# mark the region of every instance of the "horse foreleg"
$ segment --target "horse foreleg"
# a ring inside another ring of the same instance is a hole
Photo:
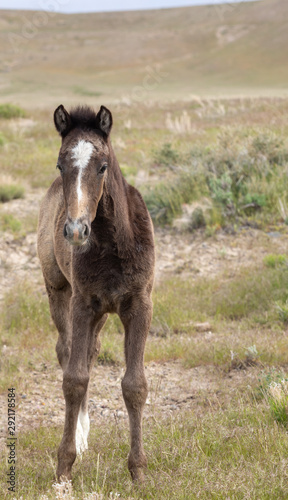
[[[76,434],[76,451],[77,455],[81,455],[88,447],[88,436],[90,428],[90,424],[88,411],[89,387],[89,383],[80,407],[77,423]],[[95,358],[99,355],[101,345],[99,337],[99,334],[105,323],[107,319],[108,315],[106,313],[96,325],[94,329],[94,335],[92,336],[90,345],[88,351],[88,371],[90,376],[92,369],[94,365]]]
[[[152,317],[152,304],[149,298],[134,299],[133,304],[129,310],[124,307],[125,313],[119,313],[125,328],[125,343],[126,371],[122,383],[122,391],[129,417],[131,446],[128,461],[128,468],[131,474],[133,480],[143,481],[144,477],[143,468],[147,466],[147,461],[143,446],[142,427],[142,423],[143,411],[148,392],[148,388],[144,370],[144,354],[145,344]]]
[[[93,313],[88,310],[86,304],[82,304],[80,299],[72,298],[71,310],[72,312],[72,340],[70,357],[66,368],[63,375],[63,391],[66,405],[65,410],[65,418],[64,431],[61,443],[58,450],[58,457],[57,478],[63,476],[70,480],[71,474],[71,469],[76,457],[76,433],[77,423],[80,407],[88,388],[89,378],[89,368],[88,364],[91,341],[97,321]]]
[[[71,334],[71,328],[69,318],[70,301],[72,293],[70,284],[68,282],[60,288],[53,287],[46,279],[45,281],[46,289],[48,294],[51,316],[58,331],[59,335],[56,347],[56,351],[59,363],[64,371],[67,365],[70,356]]]

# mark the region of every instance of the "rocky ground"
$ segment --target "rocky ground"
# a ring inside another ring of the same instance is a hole
[[[206,238],[200,234],[190,234],[178,228],[168,230],[156,229],[157,262],[156,267],[156,284],[168,276],[179,275],[188,276],[194,279],[198,276],[217,276],[225,270],[230,274],[235,274],[240,267],[252,265],[263,260],[263,256],[268,253],[285,253],[288,235],[277,232],[266,233],[249,228],[244,229],[235,235],[220,233],[211,238]],[[199,400],[211,402],[226,398],[229,391],[238,390],[242,385],[246,387],[257,375],[257,369],[252,368],[246,371],[237,371],[219,375],[215,367],[200,367],[186,370],[178,361],[161,364],[151,362],[145,367],[150,389],[145,412],[146,419],[157,414],[162,416],[175,414],[179,409],[188,408],[197,413]],[[25,393],[18,394],[17,417],[17,434],[34,427],[62,425],[64,421],[64,402],[61,386],[62,370],[42,363],[26,375],[26,388]],[[36,233],[32,232],[16,238],[10,233],[4,232],[0,242],[0,304],[7,290],[22,279],[28,279],[44,290],[36,248]],[[122,396],[120,382],[125,370],[120,366],[96,366],[92,378],[89,403],[91,421],[98,424],[108,418],[128,419]],[[13,214],[21,219],[36,214],[43,192],[31,192],[22,200],[15,200],[3,205],[2,210]],[[7,419],[7,396],[3,393],[0,397],[0,439],[1,447],[5,447]]]

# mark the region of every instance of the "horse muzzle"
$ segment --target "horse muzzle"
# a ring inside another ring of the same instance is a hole
[[[91,226],[87,219],[68,220],[68,218],[64,225],[63,233],[66,240],[72,245],[76,245],[80,246],[86,243],[87,239],[88,239],[91,232]]]

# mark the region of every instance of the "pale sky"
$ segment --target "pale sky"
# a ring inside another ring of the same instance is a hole
[[[89,0],[0,0],[0,9],[44,10],[49,11],[53,11],[66,13],[108,11],[133,10],[176,7],[208,4],[213,5],[221,3],[231,4],[236,2],[245,1],[252,1],[250,0],[95,0],[97,1]]]

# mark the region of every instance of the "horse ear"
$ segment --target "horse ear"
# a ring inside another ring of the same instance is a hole
[[[110,111],[105,106],[101,106],[101,107],[97,115],[97,128],[98,128],[108,137],[110,133],[113,123],[112,115]]]
[[[62,104],[55,110],[54,115],[54,121],[56,129],[62,137],[65,137],[71,129],[72,123],[71,117]]]

